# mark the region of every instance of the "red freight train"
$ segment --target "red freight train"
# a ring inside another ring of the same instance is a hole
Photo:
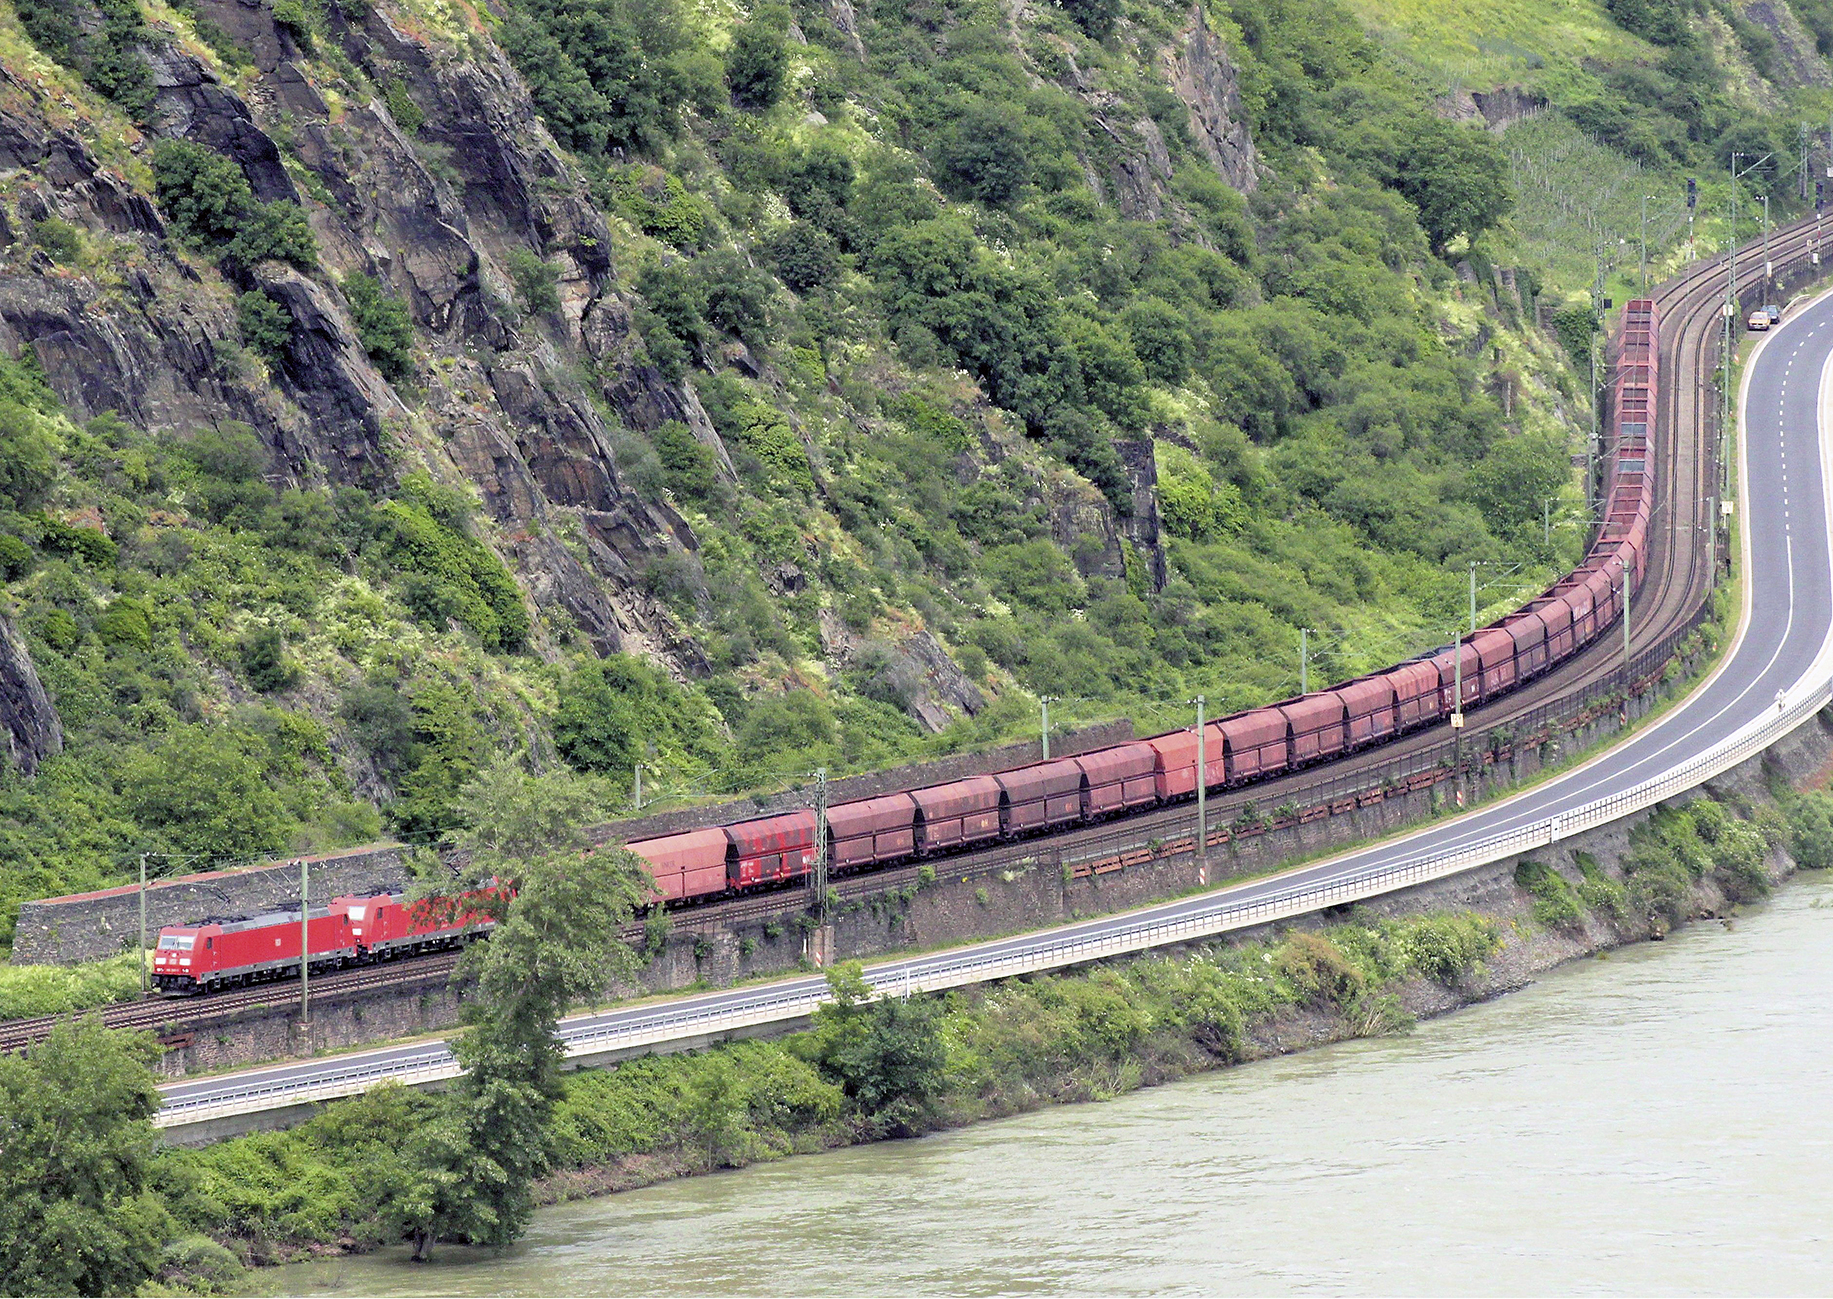
[[[301,915],[297,909],[249,917],[210,920],[162,928],[154,954],[153,981],[161,993],[192,994],[299,975],[301,956]],[[495,921],[469,907],[443,908],[408,901],[395,894],[336,897],[327,908],[313,908],[304,928],[312,973],[461,946],[490,932]],[[479,900],[492,891],[488,888],[464,897]]]
[[[1228,788],[1266,779],[1386,741],[1495,699],[1570,659],[1619,619],[1626,595],[1644,576],[1652,501],[1651,430],[1658,395],[1658,320],[1654,301],[1640,298],[1625,305],[1610,433],[1612,454],[1600,530],[1583,564],[1529,605],[1433,654],[1340,685],[1210,722],[1204,727],[1205,788]],[[1195,797],[1198,742],[1193,730],[1182,730],[1086,754],[830,807],[827,813],[828,857],[835,870],[854,871],[1082,825],[1115,815]],[[808,810],[630,843],[627,847],[652,865],[659,900],[672,903],[718,896],[764,883],[806,878],[815,856],[816,817]]]

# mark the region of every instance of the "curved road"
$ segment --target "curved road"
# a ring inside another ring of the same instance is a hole
[[[1097,937],[1150,920],[1177,920],[1235,908],[1244,901],[1287,893],[1298,887],[1355,879],[1542,821],[1565,809],[1630,789],[1714,745],[1777,706],[1778,693],[1813,684],[1802,679],[1833,633],[1833,565],[1829,561],[1826,449],[1822,434],[1833,345],[1833,295],[1804,307],[1764,340],[1747,367],[1742,401],[1742,529],[1748,597],[1747,617],[1732,651],[1712,678],[1654,724],[1584,765],[1514,797],[1381,844],[1271,877],[1128,913],[867,967],[874,984],[891,988],[963,958],[1013,954],[1068,938]],[[174,1083],[161,1089],[168,1105],[196,1106],[238,1102],[264,1091],[285,1105],[284,1091],[360,1070],[366,1078],[451,1063],[443,1043],[423,1042]],[[609,1027],[633,1029],[699,1011],[740,1011],[823,989],[819,975],[575,1016],[561,1025],[564,1037],[596,1036]]]

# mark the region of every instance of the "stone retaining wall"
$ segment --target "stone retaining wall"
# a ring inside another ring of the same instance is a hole
[[[138,889],[128,886],[91,893],[22,903],[12,955],[15,964],[72,963],[111,956],[132,947],[138,934]],[[298,905],[298,857],[283,861],[155,881],[148,888],[148,933],[153,935],[162,925],[189,923],[211,916],[247,915]],[[999,771],[1040,759],[1041,742],[1032,741],[834,780],[829,786],[830,803],[872,797],[900,789]],[[764,796],[726,801],[607,823],[591,831],[594,842],[626,842],[810,806],[808,790],[799,788]],[[311,895],[322,902],[342,893],[403,888],[408,878],[402,864],[403,845],[386,843],[309,858]],[[1133,723],[1125,719],[1054,736],[1053,755],[1070,756],[1133,739]]]

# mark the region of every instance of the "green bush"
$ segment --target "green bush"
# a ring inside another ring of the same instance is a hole
[[[239,295],[236,302],[238,327],[244,344],[274,366],[283,363],[291,336],[293,320],[286,308],[264,291],[256,289]]]
[[[515,248],[510,251],[506,259],[508,272],[516,291],[521,309],[531,316],[553,315],[561,308],[558,290],[558,268],[526,248]]]
[[[300,48],[309,53],[313,51],[315,44],[314,26],[302,0],[273,0],[272,13],[275,25],[291,35]]]
[[[227,244],[226,253],[231,259],[246,268],[265,260],[280,260],[307,272],[316,266],[318,255],[316,239],[305,214],[298,204],[284,200],[252,205],[241,215],[237,231]]]
[[[425,113],[413,99],[404,82],[397,79],[388,81],[384,88],[384,99],[390,114],[398,128],[409,137],[417,135],[425,123]]]
[[[198,247],[209,248],[227,244],[237,236],[243,218],[255,205],[252,191],[239,166],[232,159],[204,146],[181,140],[162,140],[156,145],[152,161],[158,202],[179,236]]]
[[[55,261],[67,265],[75,265],[83,249],[80,234],[76,226],[56,216],[49,216],[31,223],[32,240]]]
[[[0,533],[0,579],[9,582],[15,581],[29,573],[35,562],[35,556],[30,546],[12,534]]]
[[[413,348],[414,336],[411,318],[405,301],[387,293],[381,284],[371,276],[358,272],[348,276],[341,282],[361,344],[386,377],[395,383],[412,376],[414,371]]]
[[[1801,794],[1788,808],[1788,821],[1790,832],[1790,851],[1798,866],[1806,869],[1823,870],[1833,866],[1833,796],[1822,789]]]
[[[77,71],[91,87],[142,120],[154,105],[158,86],[141,50],[152,39],[135,0],[20,0],[14,7],[29,38],[50,57]]]
[[[137,600],[121,596],[112,602],[96,624],[97,637],[104,645],[146,651],[152,648],[151,626],[147,611]]]
[[[67,524],[48,515],[40,514],[32,520],[40,535],[39,543],[42,549],[78,558],[97,568],[113,565],[118,555],[118,545],[97,528]]]
[[[714,452],[698,440],[686,426],[678,421],[665,421],[652,436],[652,442],[666,478],[667,486],[678,495],[691,500],[704,501],[712,497],[716,491],[718,462]]]
[[[14,510],[28,512],[41,506],[56,478],[59,446],[46,421],[38,412],[25,405],[0,397],[0,499]]]
[[[0,1021],[73,1012],[136,999],[140,992],[140,957],[129,951],[115,957],[74,965],[0,965]]]
[[[761,6],[751,20],[735,27],[726,61],[726,77],[733,97],[740,105],[753,110],[767,109],[776,103],[781,96],[788,65],[786,34],[789,14],[781,6]]]
[[[780,280],[796,293],[805,293],[833,282],[839,274],[839,251],[837,241],[823,229],[798,221],[786,227],[765,242],[764,251]]]
[[[240,650],[242,671],[252,687],[263,694],[289,687],[297,682],[300,670],[286,657],[284,638],[278,628],[270,626],[256,630],[243,639]]]
[[[438,521],[422,506],[397,500],[383,502],[374,513],[385,530],[385,546],[403,579],[403,591],[418,617],[435,625],[452,618],[474,631],[488,648],[519,650],[525,645],[531,624],[519,589],[496,555],[480,542]]]
[[[1582,926],[1585,916],[1585,907],[1571,885],[1562,875],[1539,862],[1523,861],[1516,866],[1515,883],[1535,897],[1534,914],[1537,921],[1548,928],[1574,928]]]

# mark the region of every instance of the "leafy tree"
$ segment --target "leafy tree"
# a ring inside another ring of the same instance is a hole
[[[557,313],[561,305],[558,290],[558,268],[529,249],[518,247],[510,251],[507,258],[507,268],[524,312],[535,317]]]
[[[533,1212],[532,1184],[550,1165],[552,1142],[548,1120],[562,1093],[557,1023],[576,1001],[601,994],[616,976],[634,974],[638,960],[618,934],[649,894],[649,878],[636,856],[614,848],[589,851],[583,828],[600,818],[591,794],[574,776],[529,777],[512,760],[500,758],[481,771],[460,795],[460,813],[471,828],[457,837],[473,868],[513,888],[513,900],[495,907],[500,918],[490,941],[467,952],[460,975],[476,989],[466,1002],[466,1029],[453,1048],[467,1072],[454,1087],[447,1114],[414,1143],[418,1169],[396,1201],[395,1211],[423,1258],[432,1240],[447,1236],[500,1247],[520,1238]]]
[[[272,364],[280,364],[284,359],[291,335],[293,320],[287,309],[263,290],[256,289],[239,295],[236,302],[238,327],[245,345]]]
[[[409,769],[398,783],[399,798],[390,810],[397,824],[408,833],[446,835],[464,815],[459,806],[459,793],[478,769],[480,755],[486,751],[486,736],[476,718],[471,700],[447,682],[429,682],[412,691],[412,744],[408,752]]]
[[[0,1229],[0,1292],[17,1295],[40,1294],[99,1295],[133,1293],[156,1271],[173,1224],[154,1186],[160,1139],[150,1120],[160,1107],[151,1067],[161,1053],[149,1035],[107,1030],[94,1020],[58,1023],[47,1038],[23,1054],[0,1055]]]
[[[555,743],[562,756],[579,771],[624,775],[654,747],[712,757],[718,749],[707,739],[711,718],[686,691],[638,658],[620,654],[579,664],[566,680],[554,724]]]
[[[1062,8],[1091,39],[1104,42],[1112,33],[1116,22],[1122,11],[1120,0],[1058,0]]]
[[[56,478],[58,445],[42,416],[28,406],[0,397],[0,499],[13,509],[24,512],[41,507]]]
[[[976,102],[960,114],[956,124],[940,143],[937,158],[939,172],[954,194],[1000,207],[1011,202],[1030,179],[1030,162],[1023,133],[1010,109],[984,102]]]
[[[1487,132],[1466,128],[1435,118],[1420,119],[1399,159],[1397,189],[1419,210],[1419,219],[1434,252],[1442,254],[1449,243],[1462,234],[1474,239],[1499,221],[1512,207],[1506,161],[1499,146]]]
[[[28,36],[49,56],[76,70],[92,88],[143,120],[152,107],[158,92],[153,74],[141,51],[151,36],[134,0],[22,0],[15,8]]]
[[[152,162],[158,202],[181,237],[204,248],[228,243],[237,236],[242,218],[255,205],[252,191],[239,166],[229,157],[191,141],[163,140],[155,148]]]
[[[706,500],[714,496],[718,483],[718,461],[712,449],[701,443],[683,423],[670,420],[660,425],[652,436],[652,443],[665,474],[668,487],[679,495],[692,500]]]
[[[248,739],[235,731],[198,725],[180,725],[170,730],[150,747],[130,753],[122,766],[121,788],[129,812],[156,842],[171,850],[226,860],[255,858],[284,849],[293,822]]]
[[[856,1109],[881,1135],[914,1136],[933,1124],[936,1105],[943,1091],[946,1049],[940,1034],[941,1008],[930,999],[908,1000],[892,997],[874,1000],[857,961],[830,968],[827,977],[832,1000],[815,1010],[813,1030],[799,1045],[838,1086]]]
[[[342,287],[362,346],[386,377],[397,382],[411,376],[414,370],[413,353],[414,334],[408,308],[403,300],[388,293],[374,277],[356,271],[343,280]]]
[[[1824,791],[1811,791],[1800,796],[1788,810],[1788,821],[1791,834],[1791,851],[1798,865],[1807,869],[1826,869],[1833,866],[1833,798]]]
[[[764,250],[781,281],[794,292],[803,293],[830,284],[839,274],[839,246],[830,234],[816,226],[798,222],[784,228],[765,242]]]
[[[788,65],[786,34],[789,13],[780,6],[761,7],[751,20],[735,28],[730,49],[726,57],[726,76],[734,100],[743,107],[756,111],[771,108],[781,97]]]

